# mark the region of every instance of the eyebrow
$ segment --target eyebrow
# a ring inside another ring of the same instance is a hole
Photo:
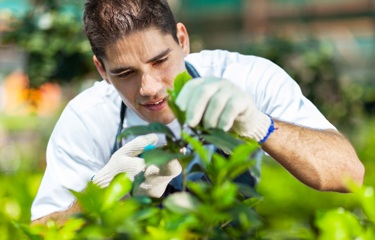
[[[119,67],[121,68],[117,68],[111,69],[109,70],[110,74],[115,75],[119,75],[119,74],[131,69],[133,68],[131,67]]]
[[[164,57],[169,54],[172,50],[171,48],[168,48],[154,57],[145,62],[147,63],[147,64],[155,61],[159,59]],[[111,69],[108,71],[113,75],[117,75],[131,69],[133,69],[133,67],[121,67],[117,68]]]
[[[167,49],[156,56],[147,61],[146,63],[150,63],[155,61],[161,58],[162,58],[170,53],[172,50],[173,49],[169,48]]]

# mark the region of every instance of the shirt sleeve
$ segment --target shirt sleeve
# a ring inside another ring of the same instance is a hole
[[[299,86],[285,71],[275,64],[268,60],[261,58],[257,58],[252,68],[256,69],[256,71],[250,71],[246,86],[247,92],[250,92],[259,110],[267,114],[276,119],[302,126],[315,129],[336,129],[307,98],[303,95]],[[251,81],[254,79],[254,74],[258,75],[258,81]]]
[[[102,138],[95,136],[101,134],[102,129],[99,129],[97,124],[96,124],[83,114],[78,112],[68,105],[57,123],[49,141],[47,148],[47,167],[36,197],[32,205],[31,212],[32,216],[31,221],[55,212],[67,210],[73,203],[75,199],[68,189],[76,191],[82,191],[90,180],[92,176],[102,168],[108,160],[102,158],[109,158],[109,151],[104,153],[101,149],[110,146],[105,141],[107,140],[105,134]]]

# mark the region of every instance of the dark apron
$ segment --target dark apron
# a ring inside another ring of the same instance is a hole
[[[122,147],[122,141],[117,140],[121,133],[123,129],[123,125],[125,117],[126,109],[125,103],[121,102],[120,122],[116,136],[114,145],[112,149],[111,156],[115,152]],[[249,186],[254,187],[257,180],[251,175],[250,171],[247,171],[242,174],[233,180],[235,182],[245,184]],[[182,173],[173,179],[167,187],[166,192],[165,190],[164,196],[177,191],[181,191],[182,177]],[[189,75],[193,78],[199,78],[200,76],[194,67],[189,63],[185,62],[186,69]],[[207,177],[203,174],[194,174],[190,180],[195,181],[209,181]],[[220,149],[217,149],[215,152],[227,158],[230,156]],[[191,170],[192,168],[195,166],[191,166]]]

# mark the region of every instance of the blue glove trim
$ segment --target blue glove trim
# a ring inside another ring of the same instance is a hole
[[[156,148],[156,146],[154,145],[149,145],[145,147],[144,150],[145,151],[152,150]],[[140,157],[143,158],[143,155],[142,157],[143,154],[140,154]]]
[[[145,147],[144,151],[155,149],[157,147],[154,145],[149,145]]]
[[[275,128],[274,127],[274,123],[272,117],[267,114],[270,118],[271,120],[271,124],[268,131],[267,135],[263,138],[264,139],[260,141],[259,144],[264,143],[270,135],[270,134],[274,132]]]
[[[94,174],[91,178],[91,182],[95,176]]]

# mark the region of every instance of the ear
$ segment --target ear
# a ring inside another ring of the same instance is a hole
[[[93,61],[99,73],[104,80],[109,84],[111,84],[111,83],[108,78],[106,72],[104,68],[100,62],[94,54],[93,59]]]
[[[190,46],[188,33],[186,27],[181,23],[177,23],[177,37],[179,41],[180,47],[181,45],[185,58],[190,52]]]

